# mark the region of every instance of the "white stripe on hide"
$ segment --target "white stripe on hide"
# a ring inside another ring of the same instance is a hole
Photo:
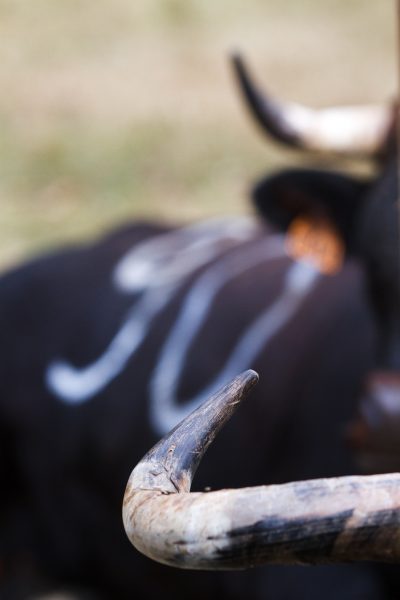
[[[120,291],[142,294],[128,313],[123,324],[103,354],[92,363],[82,368],[78,368],[63,360],[55,360],[48,367],[45,375],[46,383],[50,391],[64,402],[76,404],[84,402],[96,395],[126,368],[127,364],[146,337],[153,319],[161,312],[175,295],[188,276],[230,248],[237,246],[254,237],[260,229],[253,219],[243,218],[216,219],[187,227],[153,237],[138,244],[121,259],[114,269],[113,278],[114,283]]]
[[[184,298],[182,307],[162,348],[149,384],[151,423],[158,434],[163,435],[219,387],[239,372],[249,367],[272,338],[284,327],[299,308],[316,281],[316,270],[301,264],[292,264],[287,271],[281,294],[270,306],[259,314],[241,335],[219,374],[204,386],[203,390],[183,405],[179,405],[177,393],[186,355],[208,318],[217,294],[230,282],[244,273],[270,260],[285,256],[283,235],[272,235],[256,239],[260,229],[253,220],[234,218],[203,223],[155,236],[138,244],[119,261],[113,272],[113,281],[119,292],[139,294],[138,298],[128,312],[121,327],[103,353],[91,364],[78,368],[63,360],[53,361],[46,370],[46,383],[51,392],[62,401],[71,404],[78,404],[93,398],[122,373],[147,336],[153,321],[175,297],[190,275],[203,268]]]
[[[204,323],[211,309],[211,305],[217,294],[227,283],[245,271],[255,267],[266,260],[260,244],[239,256],[231,254],[204,273],[196,282],[186,300],[182,311],[170,335],[165,344],[150,383],[151,423],[159,435],[164,435],[218,389],[240,372],[250,367],[259,354],[276,334],[282,329],[299,309],[318,279],[318,272],[311,266],[300,263],[292,263],[287,272],[282,293],[269,307],[253,320],[240,338],[219,374],[200,391],[194,398],[182,405],[178,405],[177,390],[186,355],[194,338]],[[278,256],[280,250],[271,248],[268,257],[272,258],[275,251]]]
[[[153,287],[159,288],[172,283],[177,284],[181,283],[184,277],[193,273],[197,269],[211,261],[223,251],[240,243],[245,242],[254,237],[260,229],[255,220],[243,217],[234,217],[230,218],[218,218],[205,221],[147,239],[137,245],[120,260],[113,273],[113,279],[117,289],[130,293],[135,293],[148,290]]]

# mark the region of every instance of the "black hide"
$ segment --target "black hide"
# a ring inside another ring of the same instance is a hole
[[[95,359],[109,343],[136,297],[117,293],[111,282],[111,271],[120,257],[140,240],[166,232],[163,226],[140,224],[117,232],[99,243],[48,255],[3,276],[0,282],[0,327],[3,349],[0,361],[0,474],[2,482],[0,521],[0,596],[6,600],[24,599],[36,592],[72,588],[92,593],[95,598],[121,599],[157,597],[168,598],[295,598],[301,588],[309,599],[367,599],[387,598],[380,572],[373,565],[308,569],[271,567],[243,573],[210,574],[180,572],[154,564],[138,554],[125,538],[120,517],[124,488],[132,467],[160,436],[150,427],[148,408],[148,386],[164,338],[179,313],[185,295],[198,274],[192,275],[153,323],[144,342],[120,375],[89,401],[72,406],[61,402],[45,386],[44,373],[49,362],[62,356],[79,367]],[[349,259],[339,275],[322,278],[291,320],[258,355],[251,366],[259,372],[262,380],[249,402],[235,416],[205,458],[195,481],[195,488],[239,486],[354,473],[356,468],[342,438],[345,427],[354,413],[359,385],[373,364],[374,332],[362,271],[357,261]],[[215,299],[212,312],[186,357],[180,385],[180,398],[188,398],[218,371],[243,327],[265,306],[273,304],[291,261],[283,257],[261,264],[229,283]],[[346,202],[337,213],[350,240],[355,216],[348,222]],[[248,242],[256,246],[271,233],[266,229]],[[347,180],[338,180],[333,196],[350,186]],[[356,209],[358,201],[350,190],[349,201]],[[365,185],[357,183],[353,187],[358,193]],[[325,195],[318,185],[318,197]]]

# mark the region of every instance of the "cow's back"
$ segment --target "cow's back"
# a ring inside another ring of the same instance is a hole
[[[149,253],[154,253],[152,268],[159,263],[168,234],[174,244],[174,229],[140,226],[120,232],[100,243],[43,258],[3,277],[0,282],[2,347],[1,381],[2,475],[9,483],[9,493],[3,499],[3,548],[15,562],[51,575],[54,579],[98,586],[108,598],[161,593],[166,597],[200,596],[237,598],[246,587],[254,598],[265,597],[265,587],[275,589],[276,569],[247,574],[224,575],[180,573],[152,564],[132,550],[124,536],[120,519],[120,502],[131,467],[157,439],[235,369],[253,367],[260,372],[261,381],[257,391],[222,434],[202,466],[195,484],[197,488],[250,485],[353,472],[353,464],[343,442],[343,427],[354,412],[355,393],[372,360],[372,324],[364,298],[363,277],[356,263],[348,263],[336,277],[319,276],[293,263],[285,255],[282,237],[258,228],[243,235],[235,229],[207,255],[201,232],[184,260],[171,265],[172,257],[161,263],[158,283],[142,276]],[[353,580],[364,586],[364,572],[357,568]],[[295,581],[304,577],[303,572],[290,569]],[[130,336],[123,337],[125,331],[140,338],[135,347]],[[151,318],[143,334],[142,327],[150,310]]]

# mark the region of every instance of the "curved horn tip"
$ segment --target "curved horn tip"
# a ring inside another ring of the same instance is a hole
[[[252,388],[255,385],[259,382],[259,374],[255,371],[251,369],[245,371],[236,377],[235,381],[237,380],[242,392],[246,395]]]
[[[128,484],[128,496],[133,488],[157,489],[162,490],[166,493],[189,491],[192,479],[204,454],[220,430],[229,419],[260,378],[254,370],[247,370],[236,377],[213,395],[202,405],[190,414],[148,452],[132,471]]]
[[[242,54],[239,50],[235,49],[231,49],[233,50],[230,50],[228,56],[229,56],[229,60],[235,65],[241,64],[243,61]]]
[[[233,71],[240,80],[244,78],[248,79],[248,70],[242,53],[236,50],[232,50],[229,54],[229,60]]]
[[[259,381],[258,373],[250,369],[241,373],[219,390],[183,420],[152,449],[147,455],[162,461],[167,447],[174,446],[174,455],[184,457],[184,463],[188,459],[190,464],[190,469],[193,474],[201,458],[219,431],[232,415],[240,404],[248,395],[251,390]],[[179,469],[183,468],[181,463]],[[189,468],[188,463],[185,468]]]

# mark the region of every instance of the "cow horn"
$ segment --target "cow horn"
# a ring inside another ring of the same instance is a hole
[[[189,569],[220,570],[248,567],[266,563],[294,564],[306,564],[368,560],[400,562],[400,474],[314,480],[286,484],[210,492],[189,493],[192,478],[204,453],[220,429],[259,378],[252,370],[239,376],[185,419],[147,454],[132,472],[125,493],[123,511],[124,526],[130,540],[136,548],[149,557],[164,564]]]
[[[246,103],[259,125],[271,136],[286,145],[301,149],[344,156],[380,158],[387,155],[387,146],[391,143],[394,134],[397,111],[394,106],[369,106],[337,107],[315,110],[297,104],[280,102],[259,90],[241,56],[233,53],[232,58],[233,68],[238,84]]]

